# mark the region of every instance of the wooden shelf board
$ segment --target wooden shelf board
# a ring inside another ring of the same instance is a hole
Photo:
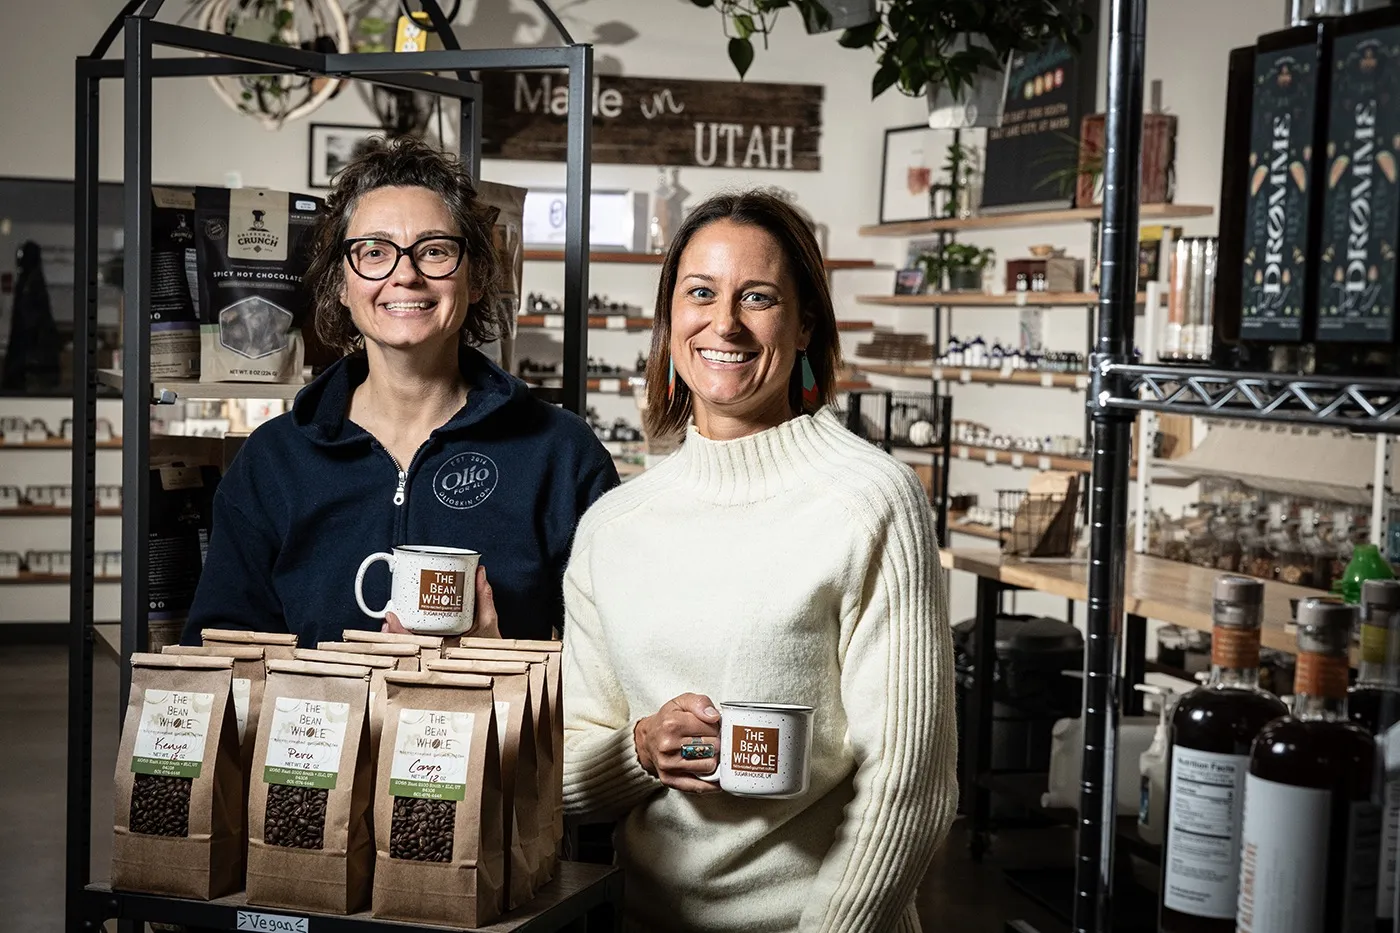
[[[972,292],[947,292],[910,295],[862,295],[857,297],[857,302],[868,305],[906,307],[1083,307],[1098,303],[1099,294],[1091,292],[1013,292],[1001,294],[991,294]],[[1138,293],[1137,300],[1140,305],[1146,300],[1145,293]]]
[[[70,507],[24,505],[17,508],[8,509],[0,508],[0,519],[11,517],[69,517],[73,514]],[[121,508],[96,508],[95,515],[99,517],[115,517],[121,515]]]
[[[287,384],[273,383],[205,383],[192,379],[162,379],[152,381],[152,397],[158,397],[164,390],[173,393],[178,399],[189,400],[276,399],[292,401],[306,383]],[[97,372],[99,383],[119,390],[123,388],[123,374],[120,370],[102,369]]]
[[[837,332],[865,331],[869,331],[873,330],[875,325],[873,321],[858,320],[837,320]]]
[[[0,441],[0,450],[71,450],[72,442],[62,438],[52,438],[47,441],[39,442],[29,442],[18,444],[5,444]],[[98,449],[120,449],[122,445],[120,438],[109,441],[100,441],[95,444]]]
[[[590,263],[641,265],[660,265],[665,257],[663,253],[641,253],[607,250],[590,251],[589,258]],[[823,262],[828,271],[877,268],[875,261],[867,259],[827,259]],[[524,261],[555,262],[563,262],[564,252],[558,249],[525,249],[524,254]]]
[[[1090,473],[1093,465],[1089,459],[1002,449],[955,443],[950,446],[950,454],[954,461],[964,460],[994,464],[1003,464],[1021,468]]]
[[[901,237],[916,236],[936,232],[1015,227],[1024,227],[1085,222],[1101,219],[1102,207],[1088,207],[1043,211],[1033,211],[983,215],[966,218],[948,218],[861,226],[859,233],[863,236]],[[1212,206],[1155,203],[1141,205],[1139,211],[1140,220],[1167,219],[1210,216],[1214,211]]]
[[[852,369],[866,374],[891,376],[905,378],[934,379],[945,382],[1017,385],[1074,389],[1082,389],[1088,386],[1088,373],[1046,372],[1023,370],[1004,373],[995,369],[951,367],[888,363],[866,362],[857,357],[851,365]]]
[[[948,517],[948,533],[960,533],[986,539],[1000,541],[1005,539],[1005,533],[990,525],[962,522],[958,521],[964,513],[950,513]]]
[[[0,577],[0,585],[68,585],[71,581],[71,576],[67,574],[39,574],[26,571],[22,571],[17,577]],[[97,576],[94,581],[98,583],[120,583],[122,579],[118,576]]]
[[[621,315],[589,315],[588,320],[589,329],[635,332],[641,330],[649,330],[652,325],[652,317],[625,317]],[[527,314],[518,316],[517,323],[519,327],[545,329],[549,330],[562,329],[564,316],[561,312],[553,314]]]

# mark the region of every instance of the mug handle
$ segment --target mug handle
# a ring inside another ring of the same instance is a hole
[[[391,576],[395,568],[395,559],[393,554],[388,552],[376,552],[365,558],[358,570],[355,582],[355,596],[359,607],[367,616],[378,619],[384,619],[390,608],[392,596],[382,609],[376,611],[369,608],[365,601],[363,593],[363,581],[368,568],[377,561],[383,561],[389,564]]]
[[[707,775],[695,774],[693,776],[704,782],[714,784],[720,784],[721,780],[720,766],[722,758],[722,730],[721,734],[716,736],[714,744],[715,746],[715,769],[712,773]]]

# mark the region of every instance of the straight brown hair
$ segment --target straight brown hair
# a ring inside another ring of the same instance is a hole
[[[816,405],[803,405],[801,366],[795,366],[789,382],[789,398],[793,411],[810,414],[835,400],[837,375],[842,365],[834,308],[820,247],[806,219],[784,199],[763,189],[713,195],[690,212],[679,228],[663,260],[655,304],[652,343],[646,371],[646,425],[650,436],[667,436],[684,430],[693,412],[693,400],[689,389],[677,375],[674,394],[669,396],[671,305],[681,256],[695,233],[712,223],[724,220],[765,230],[779,243],[787,264],[787,270],[797,285],[797,304],[803,327],[811,334],[806,354],[816,380],[818,395]]]

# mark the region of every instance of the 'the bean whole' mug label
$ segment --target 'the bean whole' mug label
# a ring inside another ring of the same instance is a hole
[[[422,799],[460,801],[464,799],[468,757],[475,717],[473,713],[410,709],[400,709],[390,778],[390,792],[392,796]]]
[[[334,790],[348,723],[349,703],[277,697],[269,729],[269,742],[263,779],[265,783]]]
[[[199,778],[214,700],[214,694],[146,689],[131,766],[132,772],[167,777]]]
[[[309,927],[307,918],[242,910],[238,910],[236,920],[236,931],[254,931],[254,933],[308,933]]]
[[[461,571],[443,571],[424,568],[420,574],[419,611],[452,614],[460,613],[464,607],[465,573]]]
[[[730,754],[731,771],[748,774],[776,774],[778,770],[779,729],[734,725],[732,731],[732,738]]]

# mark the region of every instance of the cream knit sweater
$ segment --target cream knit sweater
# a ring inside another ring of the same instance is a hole
[[[715,443],[692,431],[676,455],[595,503],[579,525],[564,588],[565,801],[571,816],[623,819],[616,839],[625,872],[627,928],[648,933],[917,932],[913,895],[956,810],[956,753],[951,641],[928,500],[912,471],[845,430],[833,411],[827,410],[739,440]],[[639,766],[633,741],[633,724],[685,691],[716,700],[801,703],[816,707],[810,791],[791,801],[692,795],[665,788]]]

